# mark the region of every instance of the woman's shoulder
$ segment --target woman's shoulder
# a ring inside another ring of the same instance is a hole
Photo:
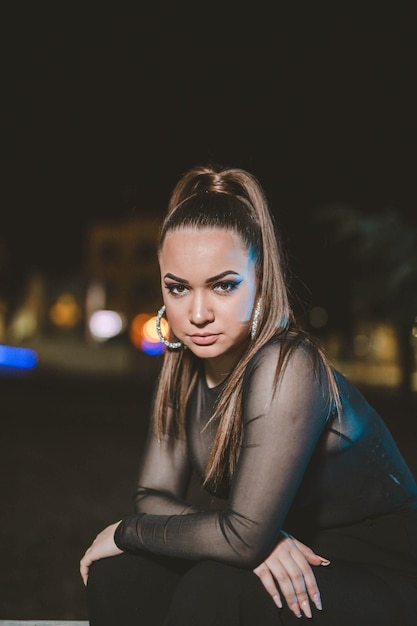
[[[306,366],[315,368],[320,366],[321,354],[317,340],[301,330],[292,330],[283,333],[280,333],[274,336],[258,349],[252,358],[249,364],[249,372],[260,367],[264,367],[283,368],[289,364],[295,367],[301,367]]]
[[[320,349],[320,344],[317,339],[301,329],[290,329],[290,330],[278,333],[268,340],[265,344],[260,347],[255,356],[261,358],[267,355],[278,355],[282,354],[286,355],[295,353],[301,355],[305,354],[312,358],[318,357]]]

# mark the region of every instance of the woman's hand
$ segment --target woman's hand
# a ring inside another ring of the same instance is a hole
[[[84,584],[87,585],[88,576],[90,567],[93,562],[103,558],[119,555],[123,553],[116,545],[114,541],[114,534],[116,529],[120,522],[120,521],[107,527],[101,532],[96,537],[92,544],[86,551],[80,562],[80,571]]]
[[[280,593],[284,596],[288,606],[297,617],[301,617],[303,612],[306,617],[311,618],[312,614],[309,599],[314,603],[317,609],[322,610],[320,594],[311,565],[330,565],[328,560],[315,554],[309,547],[282,531],[280,539],[268,558],[255,569],[254,573],[259,577],[265,588],[279,608],[283,608]]]

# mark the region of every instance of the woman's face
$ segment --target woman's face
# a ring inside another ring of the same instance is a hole
[[[159,258],[163,296],[168,320],[173,333],[180,340],[198,357],[215,361],[226,366],[233,366],[249,339],[251,321],[256,294],[255,260],[237,233],[219,228],[206,228],[200,229],[188,227],[171,233],[166,236]]]

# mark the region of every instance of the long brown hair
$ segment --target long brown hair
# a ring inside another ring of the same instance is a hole
[[[290,353],[300,341],[306,341],[313,347],[313,342],[304,332],[295,330],[294,317],[290,304],[285,270],[286,266],[284,255],[265,193],[256,177],[241,168],[225,168],[210,165],[194,167],[183,175],[172,192],[167,212],[160,231],[159,252],[168,233],[185,227],[204,228],[221,228],[234,231],[240,236],[255,260],[258,289],[257,297],[261,302],[256,334],[229,376],[219,399],[212,419],[218,420],[217,434],[206,469],[205,482],[215,485],[224,478],[233,476],[242,439],[242,387],[245,370],[249,361],[262,346],[271,339],[280,335],[285,336],[277,368],[277,380]],[[190,350],[166,350],[159,378],[154,404],[154,425],[157,435],[161,436],[169,430],[179,436],[184,436],[187,403],[198,375],[199,361]],[[313,352],[324,368],[327,375],[330,398],[338,399],[337,389],[330,365],[322,349],[314,344]],[[173,421],[168,423],[168,414],[173,414]],[[171,403],[174,410],[170,413],[167,408]]]

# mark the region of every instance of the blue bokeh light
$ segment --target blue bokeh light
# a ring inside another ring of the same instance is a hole
[[[38,364],[38,355],[33,349],[12,346],[0,345],[0,367],[8,367],[22,369],[32,369]]]
[[[158,355],[163,353],[165,348],[164,344],[160,342],[154,342],[148,341],[144,339],[144,340],[141,341],[141,350],[146,354],[154,356]]]

